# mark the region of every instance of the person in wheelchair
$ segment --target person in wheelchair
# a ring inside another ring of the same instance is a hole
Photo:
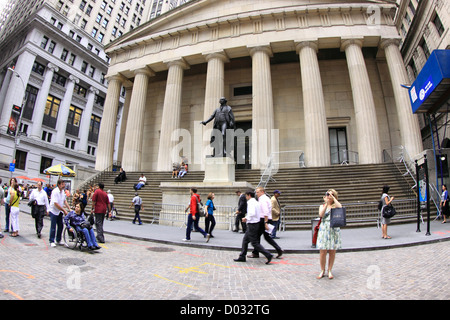
[[[89,222],[85,217],[84,212],[84,207],[82,203],[77,203],[75,206],[75,210],[70,212],[65,216],[64,221],[68,230],[73,233],[75,227],[76,232],[80,233],[82,232],[86,240],[89,250],[97,250],[101,248],[97,244],[93,228]]]

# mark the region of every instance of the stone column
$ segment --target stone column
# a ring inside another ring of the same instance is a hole
[[[159,146],[157,170],[160,171],[171,171],[173,162],[179,162],[179,156],[173,152],[178,141],[172,141],[172,135],[180,126],[181,108],[182,88],[184,69],[187,69],[187,64],[182,60],[176,60],[174,61],[167,62],[168,68],[168,73],[162,118],[160,137],[160,142]]]
[[[99,90],[93,87],[90,87],[87,101],[85,109],[83,110],[82,117],[80,125],[80,137],[79,135],[80,141],[78,147],[78,151],[82,153],[87,153],[88,142],[91,119],[95,98],[96,94],[98,94]]]
[[[28,83],[33,64],[36,58],[36,54],[25,50],[18,58],[15,67],[15,71],[11,78],[9,86],[5,96],[0,117],[0,128],[1,132],[6,133],[8,126],[10,118],[13,105],[22,106],[23,101],[27,84]]]
[[[272,52],[270,46],[260,46],[249,48],[252,59],[252,73],[253,91],[252,114],[252,169],[261,169],[265,167],[275,147],[272,143],[272,129],[274,129],[273,95],[272,90],[270,59]]]
[[[394,93],[395,100],[402,141],[402,145],[404,146],[411,157],[414,157],[423,151],[423,147],[420,128],[417,116],[413,114],[407,89],[400,86],[402,85],[409,84],[409,80],[399,48],[399,40],[395,39],[387,39],[381,41],[381,48],[385,50],[386,58]]]
[[[205,96],[204,111],[202,120],[206,120],[211,116],[215,109],[220,106],[219,99],[225,96],[224,81],[224,64],[230,60],[223,51],[221,52],[217,52],[206,54],[205,57],[208,64],[207,69]],[[210,124],[207,126],[203,126],[202,153],[202,169],[204,169],[205,157],[211,155],[213,150],[210,146],[210,134],[206,134],[211,128]]]
[[[149,68],[143,68],[135,70],[135,77],[129,111],[124,143],[124,150],[122,162],[122,166],[125,171],[134,172],[141,171],[143,138],[144,124],[144,120],[149,77],[155,75]]]
[[[66,135],[67,121],[69,116],[70,108],[74,91],[75,83],[79,83],[79,79],[71,75],[69,79],[65,94],[58,111],[58,114],[56,128],[56,145],[61,146],[65,146],[65,139]]]
[[[113,162],[114,148],[114,140],[117,115],[121,88],[124,78],[118,74],[108,79],[108,88],[103,111],[102,118],[99,131],[99,135],[97,147],[97,153],[95,169],[99,171],[102,171],[112,166]]]
[[[40,89],[36,99],[33,114],[32,120],[33,122],[33,126],[31,132],[31,137],[39,140],[41,139],[42,131],[42,124],[45,112],[46,104],[48,97],[54,73],[59,71],[59,69],[55,64],[49,63],[45,74],[43,83]]]
[[[7,92],[9,88],[10,82],[13,75],[13,72],[9,70],[7,70],[5,75],[4,78],[0,92],[0,111],[2,110],[6,96]]]
[[[303,100],[305,131],[305,155],[306,165],[309,167],[330,166],[330,161],[329,136],[321,77],[317,55],[318,49],[317,42],[311,41],[307,41],[298,43],[296,47],[300,57],[300,63],[302,83]]]
[[[341,47],[345,50],[349,72],[352,90],[356,122],[359,159],[360,164],[382,163],[382,153],[377,121],[374,99],[368,74],[362,50],[362,40],[356,39],[344,40]]]

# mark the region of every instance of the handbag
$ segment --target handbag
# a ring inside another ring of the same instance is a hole
[[[340,207],[342,208],[333,208],[331,209],[330,218],[330,227],[333,228],[344,227],[346,224],[346,211],[345,207]]]
[[[197,212],[200,217],[205,217],[205,211],[202,203],[200,202],[199,201],[197,196],[195,196],[195,197],[197,201]]]
[[[382,212],[382,216],[385,218],[392,218],[396,213],[396,212],[395,208],[391,205],[387,205],[383,208]]]
[[[314,232],[312,242],[313,246],[316,246],[318,235],[318,231],[319,231],[322,218],[320,218],[318,223],[314,228]]]

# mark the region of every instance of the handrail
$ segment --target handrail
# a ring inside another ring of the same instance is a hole
[[[102,180],[103,176],[107,173],[105,172],[112,172],[112,169],[115,167],[120,167],[122,162],[116,161],[114,163],[102,171],[99,171],[88,178],[78,185],[76,189],[81,189],[82,186],[88,185],[96,182]]]

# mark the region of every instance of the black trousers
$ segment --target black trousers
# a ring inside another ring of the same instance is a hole
[[[260,223],[247,223],[247,229],[243,239],[242,245],[242,249],[240,255],[240,259],[246,260],[246,257],[248,249],[248,245],[250,242],[254,249],[254,252],[261,253],[268,259],[271,255],[272,257],[271,253],[266,250],[260,243]]]
[[[238,230],[239,232],[239,224],[241,224],[243,232],[245,233],[246,231],[247,224],[241,220],[245,217],[245,215],[244,213],[240,213],[236,215],[235,226],[236,233]]]
[[[105,213],[96,213],[94,214],[95,220],[95,225],[97,233],[97,241],[101,243],[105,243],[105,239],[103,233],[103,224],[105,216]]]
[[[43,221],[46,211],[46,206],[44,205],[35,205],[37,206],[33,206],[32,210],[34,210],[34,214],[36,233],[40,235],[44,225]]]
[[[269,233],[265,232],[265,224],[264,219],[261,219],[259,225],[259,235],[258,240],[260,240],[261,236],[262,235],[263,235],[265,240],[276,250],[278,254],[281,254],[282,253],[282,249],[281,248],[274,240],[270,235]],[[255,250],[253,250],[252,254],[258,256],[258,252]],[[271,221],[272,220],[267,221],[270,223]]]

